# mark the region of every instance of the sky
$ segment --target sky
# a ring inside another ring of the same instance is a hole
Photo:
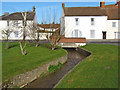
[[[1,4],[0,2],[0,7],[2,4],[2,13],[0,13],[0,15],[2,15],[6,12],[12,13],[16,12],[31,11],[32,11],[33,6],[35,6],[36,10],[36,14],[38,23],[41,23],[43,21],[47,23],[49,22],[49,18],[51,18],[50,22],[51,21],[52,23],[53,19],[55,13],[56,17],[56,22],[59,23],[60,23],[60,18],[62,10],[62,3],[64,2],[2,2]],[[100,6],[100,2],[65,2],[65,7],[91,7]],[[116,2],[106,2],[106,5],[111,4],[116,4]]]

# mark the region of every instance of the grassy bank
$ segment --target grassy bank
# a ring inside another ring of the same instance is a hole
[[[5,43],[2,43],[2,77],[3,81],[9,80],[7,79],[14,77],[12,76],[18,75],[25,72],[33,69],[38,67],[42,65],[58,58],[66,54],[66,51],[63,49],[57,49],[52,51],[52,50],[46,47],[48,45],[43,45],[43,44],[38,47],[37,48],[31,45],[28,45],[26,48],[26,50],[28,54],[24,56],[22,55],[20,50],[19,43],[15,43],[16,42],[12,43],[9,43],[10,48],[7,51],[5,48]]]
[[[75,68],[58,84],[56,88],[117,88],[118,86],[118,46],[110,45],[93,44],[90,44],[83,47],[81,47],[91,52],[92,54],[84,60]]]

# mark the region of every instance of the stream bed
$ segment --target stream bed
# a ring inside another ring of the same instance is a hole
[[[64,49],[67,50],[68,54],[68,62],[62,65],[62,67],[55,72],[45,76],[41,78],[39,78],[30,83],[25,87],[29,88],[52,88],[63,78],[66,73],[67,73],[72,69],[80,62],[86,58],[88,56],[85,56],[81,54],[73,48],[70,49],[66,48],[68,49]]]

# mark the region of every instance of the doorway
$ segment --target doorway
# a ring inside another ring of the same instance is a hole
[[[103,34],[103,39],[106,39],[106,32],[102,32]]]

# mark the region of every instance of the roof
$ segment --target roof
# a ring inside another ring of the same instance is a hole
[[[55,29],[60,27],[60,24],[38,24],[38,26],[39,26],[46,29]]]
[[[120,10],[117,5],[113,4],[114,5],[107,5],[103,8],[99,7],[64,7],[64,12],[65,16],[108,16],[108,20],[116,20],[120,19],[120,17],[117,15],[120,15],[120,11],[117,10]]]
[[[120,20],[120,8],[110,8],[105,10],[107,11],[106,12],[108,16],[108,20]]]
[[[61,38],[59,41],[59,43],[86,43],[86,38]]]
[[[105,10],[102,9],[98,7],[66,7],[65,6],[64,11],[65,16],[104,16],[102,15],[106,16],[106,14]]]
[[[5,15],[0,16],[0,20],[23,20],[23,17],[21,12],[16,12],[11,14]],[[33,20],[34,19],[33,12],[28,12],[27,16],[27,20]]]
[[[110,4],[112,5],[105,5],[105,8],[117,8],[119,7],[115,4]]]

